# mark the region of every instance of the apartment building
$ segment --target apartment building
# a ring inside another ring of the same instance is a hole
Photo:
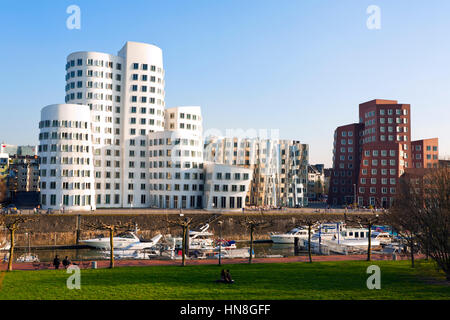
[[[146,207],[150,205],[148,172],[150,161],[148,154],[148,133],[164,130],[165,113],[164,72],[162,50],[154,45],[134,42],[127,42],[117,55],[95,52],[76,52],[68,55],[66,67],[66,103],[88,105],[91,114],[95,197],[95,207]],[[145,189],[141,189],[142,183],[146,185]]]
[[[355,202],[360,206],[389,207],[394,199],[399,178],[407,169],[415,166],[413,147],[418,146],[421,151],[423,143],[411,141],[410,104],[400,104],[394,100],[385,100],[377,99],[359,104],[359,123],[338,127],[335,132],[333,156],[333,173],[331,178],[330,191],[328,200],[329,204],[336,205],[351,204]],[[429,147],[436,146],[435,160],[437,164],[437,139],[425,142]],[[358,145],[356,153],[347,155],[349,145]],[[353,132],[351,138],[348,137],[348,129]]]
[[[205,161],[220,164],[233,165],[252,169],[252,179],[245,203],[250,206],[287,206],[291,207],[307,205],[307,185],[308,145],[302,144],[298,141],[269,139],[228,137],[209,137],[205,145]]]
[[[361,148],[360,144],[361,140],[362,132],[364,125],[360,123],[352,123],[354,124],[345,125],[337,128],[334,133],[333,162],[333,167],[330,176],[328,199],[329,203],[335,205],[350,204],[355,202],[356,186],[358,182],[358,177],[360,165],[361,153]]]
[[[212,163],[205,163],[205,200],[204,207],[209,210],[242,210],[245,206],[245,201],[249,188],[253,173],[252,169],[236,166]]]
[[[8,186],[10,191],[17,192],[35,192],[39,191],[39,160],[37,155],[33,156],[26,156],[14,155],[9,159],[10,163],[10,172]]]
[[[438,142],[438,138],[433,138],[429,139],[424,139],[420,140],[412,141],[411,145],[412,161],[412,168],[437,168],[439,165],[439,157]]]
[[[316,201],[321,200],[325,192],[325,171],[324,164],[318,164],[314,165],[308,165],[308,187],[307,185],[308,194],[307,194],[309,201]]]
[[[167,109],[165,113],[165,124],[166,130],[155,132],[149,134],[149,155],[150,161],[149,166],[150,194],[151,206],[159,208],[183,208],[194,209],[203,207],[204,179],[202,130],[202,118],[200,106],[187,106]],[[142,184],[141,188],[145,188],[145,184]]]
[[[153,45],[128,41],[117,55],[85,51],[72,53],[67,57],[66,72],[65,104],[57,104],[44,107],[41,112],[39,141],[41,205],[43,209],[93,210],[100,208],[211,208],[215,196],[205,198],[205,171],[203,155],[204,144],[202,138],[203,125],[200,106],[183,106],[165,109],[164,72],[162,50]],[[248,190],[247,181],[241,182],[238,188],[233,179],[222,183],[220,199],[227,198],[225,205],[220,202],[218,207],[225,209],[245,207],[245,199],[241,195]],[[235,176],[245,169],[231,166],[226,168]],[[224,168],[209,166],[215,170]]]
[[[39,191],[39,160],[37,156],[37,148],[34,146],[21,146],[2,143],[0,146],[0,179],[3,186],[2,192],[3,194],[0,198],[12,200],[15,200],[15,196],[19,193],[35,193]]]
[[[94,159],[91,127],[91,113],[88,106],[75,104],[57,104],[44,107],[41,111],[41,116],[38,152],[40,159],[40,205],[44,209],[90,210],[95,210],[96,206],[95,198]],[[111,194],[107,195],[106,201],[111,201]]]

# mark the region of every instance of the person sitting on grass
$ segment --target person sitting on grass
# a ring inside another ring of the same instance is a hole
[[[71,265],[72,264],[70,260],[69,261],[68,256],[66,256],[62,262],[63,266],[67,269],[67,267]]]
[[[56,255],[53,261],[53,266],[54,264],[55,269],[58,269],[61,263],[59,258],[58,255]]]
[[[225,269],[222,269],[221,274],[221,275],[220,279],[216,280],[216,282],[221,282],[225,283],[226,281],[226,274]]]
[[[225,282],[228,283],[234,283],[234,281],[231,276],[230,271],[227,269],[225,273]]]
[[[229,271],[229,270],[222,269],[221,273],[221,277],[218,281],[217,279],[216,282],[227,283],[234,283],[234,280],[232,280],[231,275]]]

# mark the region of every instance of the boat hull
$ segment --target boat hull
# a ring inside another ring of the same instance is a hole
[[[271,239],[273,243],[280,244],[294,244],[296,238],[301,239],[307,239],[307,236],[306,238],[301,236],[296,236],[278,235],[271,235]]]
[[[80,241],[81,244],[89,246],[97,249],[108,250],[111,248],[109,238],[106,240],[101,240],[103,239],[95,240],[84,240]],[[133,243],[128,242],[124,242],[119,240],[114,239],[114,248],[116,249],[125,248],[131,245]]]

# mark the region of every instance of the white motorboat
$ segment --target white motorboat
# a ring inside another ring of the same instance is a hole
[[[341,232],[336,232],[330,237],[320,239],[322,240],[334,242],[338,244],[350,246],[364,247],[368,247],[368,237],[369,233],[366,228],[342,228]],[[373,237],[371,239],[371,246],[380,246],[380,240]],[[318,239],[318,234],[315,234],[314,240]]]
[[[160,240],[162,236],[158,235],[150,240],[149,242],[144,242],[139,239],[134,232],[126,232],[119,235],[113,238],[114,249],[132,250],[136,250],[141,249],[150,248],[156,244]],[[84,240],[80,240],[80,243],[94,248],[105,250],[110,250],[110,237],[99,237],[99,238]]]
[[[270,236],[273,243],[282,244],[294,244],[296,238],[301,239],[308,239],[308,229],[303,227],[299,227],[293,229],[286,233],[271,233]],[[314,233],[314,230],[312,230],[312,233]]]
[[[338,237],[338,234],[344,230],[344,226],[342,223],[338,222],[339,223],[327,223],[321,224],[313,236],[313,239],[330,240]]]
[[[191,230],[189,232],[189,242],[188,246],[190,250],[213,250],[215,247],[214,243],[214,239],[212,239],[213,233],[207,231],[209,228],[209,224],[205,224],[199,231]],[[182,248],[182,237],[171,237],[170,234],[167,238],[169,242],[173,241],[176,249]]]
[[[15,260],[18,262],[40,262],[39,257],[36,255],[34,254],[28,253],[20,256]]]
[[[143,241],[132,243],[126,247],[120,248],[114,248],[114,254],[115,258],[122,259],[126,258],[133,259],[149,259],[150,257],[154,257],[160,255],[160,248],[158,247],[158,243],[162,237],[162,235],[158,234],[149,241],[141,242]],[[110,252],[109,250],[104,253],[106,257],[110,257]]]
[[[391,254],[396,253],[401,253],[403,250],[403,245],[400,243],[394,243],[392,242],[383,247],[383,253]]]
[[[335,239],[331,241],[333,242],[344,246],[350,246],[363,248],[364,249],[368,247],[368,242],[369,244],[368,238],[364,238],[366,239],[343,239],[338,241],[338,240]],[[381,241],[372,239],[371,242],[371,247],[373,247],[380,246],[380,242]]]
[[[236,257],[237,258],[249,256],[248,252],[249,248],[237,248],[235,241],[229,240],[213,239],[214,234],[208,231],[209,227],[209,224],[205,224],[200,230],[191,230],[189,233],[189,252],[186,256],[193,256],[199,259],[217,257],[220,249],[223,258],[228,258]],[[167,234],[166,239],[167,243],[172,243],[171,247],[173,248],[171,258],[174,259],[178,259],[181,257],[182,237],[173,237]],[[163,256],[170,252],[170,250],[162,250],[161,255]]]
[[[160,256],[160,250],[156,248],[152,249],[148,248],[144,249],[130,250],[124,250],[118,249],[120,250],[114,251],[114,255],[115,259],[149,259],[155,257]],[[104,253],[104,257],[109,259],[110,255],[110,251],[105,251]]]
[[[314,248],[321,252],[323,251],[328,252],[328,251],[346,254],[367,249],[369,242],[368,235],[369,231],[365,228],[339,228],[341,231],[337,233],[337,228],[328,230],[324,233],[316,232],[311,239],[312,248]],[[381,246],[380,240],[375,237],[371,237],[371,248],[375,249]],[[304,239],[304,247],[308,247],[308,241]]]
[[[152,238],[148,241],[143,241],[139,240],[139,242],[135,242],[123,248],[119,248],[118,251],[135,250],[153,249],[158,243],[162,237],[162,236],[163,235],[159,234]]]
[[[230,250],[222,250],[220,253],[221,258],[249,258],[250,254],[250,248],[246,247],[248,248],[242,248]],[[213,258],[218,259],[219,257],[219,252],[217,252],[213,257]],[[255,256],[253,252],[252,258],[253,257]]]
[[[140,239],[136,235],[135,233],[131,232],[127,232],[119,235],[113,238],[114,246],[115,249],[124,248],[129,246],[135,243],[140,243]],[[80,240],[80,243],[94,248],[106,250],[110,250],[110,237],[100,237],[94,239]]]
[[[216,250],[220,250],[218,249],[225,250],[232,250],[237,249],[236,242],[232,240],[219,240],[221,239],[215,241],[216,246],[215,249]]]
[[[372,239],[374,239],[379,240],[381,245],[386,245],[392,243],[392,236],[387,232],[372,231],[371,234]]]
[[[4,241],[6,242],[0,243],[0,251],[5,251],[9,250],[11,246],[10,247],[10,242],[8,241]]]
[[[200,231],[190,230],[189,233],[189,249],[198,250],[206,250],[215,248],[214,243],[214,239],[211,238],[214,234],[210,232],[206,231],[209,229],[209,224],[205,224],[204,226],[200,228]]]

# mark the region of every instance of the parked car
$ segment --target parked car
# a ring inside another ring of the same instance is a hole
[[[15,204],[11,204],[6,207],[7,211],[8,212],[12,214],[18,213],[18,210]]]

